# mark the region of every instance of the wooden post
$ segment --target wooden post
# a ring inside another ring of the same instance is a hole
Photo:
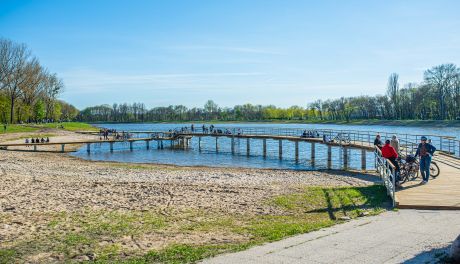
[[[299,142],[297,141],[295,141],[295,160],[298,161],[299,159]]]
[[[113,146],[114,142],[110,142],[110,152],[113,152]]]
[[[90,153],[90,143],[87,143],[87,152]]]
[[[247,138],[247,156],[251,155],[250,154],[250,138]]]
[[[234,138],[232,135],[231,142],[231,151],[233,155],[235,152]]]
[[[367,166],[366,165],[366,151],[367,150],[363,149],[361,151],[361,168],[362,170],[366,170]]]
[[[34,151],[37,151],[37,145],[34,145]],[[89,148],[88,151],[89,153]]]
[[[133,149],[133,141],[131,141],[129,142],[130,148],[131,152]]]
[[[311,142],[311,159],[313,163],[315,160],[315,142]]]
[[[281,161],[282,157],[282,141],[280,138],[279,143],[279,158]]]
[[[332,165],[332,150],[331,145],[328,145],[328,149],[327,154],[328,155],[327,160],[327,168],[330,169],[331,169]]]
[[[267,152],[267,148],[266,139],[263,139],[263,156],[265,159]]]
[[[215,142],[216,146],[214,147],[216,147],[216,151],[217,153],[219,149],[218,146],[218,138],[216,135],[215,139],[216,143]]]
[[[199,137],[198,140],[198,146],[200,152],[201,150],[201,137]]]
[[[346,171],[348,168],[348,151],[347,147],[343,147],[343,166]]]
[[[65,152],[65,144],[61,144],[61,152]]]
[[[150,144],[149,140],[146,140],[146,148],[147,150],[150,149],[150,145],[149,142]]]

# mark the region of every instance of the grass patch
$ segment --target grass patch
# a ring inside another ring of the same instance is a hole
[[[51,123],[40,125],[38,125],[38,127],[49,128],[53,128],[62,129],[70,131],[98,131],[99,129],[87,123],[77,122],[64,122],[62,123]]]
[[[17,254],[15,250],[9,249],[0,249],[0,264],[5,264],[14,263],[16,255]]]
[[[49,217],[47,227],[51,231],[44,235],[31,238],[26,241],[16,241],[7,249],[0,250],[0,263],[11,263],[44,252],[51,252],[55,255],[65,256],[64,262],[73,262],[77,256],[95,256],[94,263],[191,263],[226,252],[244,250],[251,246],[273,241],[331,226],[342,221],[341,216],[357,217],[364,211],[374,214],[382,212],[387,199],[385,187],[378,185],[364,187],[308,187],[299,192],[267,199],[264,206],[274,207],[277,212],[269,215],[237,213],[233,214],[192,210],[163,214],[153,212],[92,210],[88,209],[69,213],[57,213]],[[130,241],[161,240],[165,243],[157,250],[135,249],[125,246],[126,239]],[[208,239],[200,241],[202,237]],[[209,239],[217,237],[221,239]]]
[[[37,131],[41,129],[49,128],[58,129],[62,129],[70,131],[98,131],[99,129],[91,125],[86,123],[76,122],[65,122],[61,123],[57,123],[37,124],[17,124],[7,125],[6,131],[4,131],[3,126],[1,124],[0,130],[0,134],[7,133],[31,132]]]
[[[7,128],[5,132],[3,125],[1,125],[0,130],[0,134],[9,133],[15,133],[26,132],[30,132],[37,131],[38,129],[38,128],[26,126],[24,125],[18,125],[15,124],[11,125],[7,125]]]

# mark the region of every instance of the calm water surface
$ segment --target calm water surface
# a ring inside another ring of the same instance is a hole
[[[269,168],[303,170],[323,169],[327,167],[327,147],[321,144],[316,144],[316,159],[314,165],[310,159],[311,154],[310,143],[299,142],[299,162],[294,161],[294,142],[283,141],[283,160],[278,159],[278,141],[267,140],[267,158],[262,157],[262,140],[251,140],[251,154],[246,156],[246,139],[235,139],[236,154],[231,154],[230,138],[219,138],[219,149],[216,153],[215,144],[215,139],[210,137],[202,137],[201,151],[198,150],[198,138],[192,139],[190,148],[186,150],[169,148],[169,141],[164,143],[164,149],[158,149],[155,142],[150,143],[151,147],[147,151],[145,142],[135,142],[133,151],[129,151],[129,143],[114,143],[114,153],[109,152],[109,144],[93,144],[89,155],[84,146],[72,155],[90,160],[128,162],[137,163],[156,163],[189,166],[245,167],[254,168]],[[234,128],[292,128],[312,130],[324,129],[374,131],[392,133],[430,135],[445,135],[460,138],[460,129],[445,127],[439,128],[392,126],[365,125],[293,124],[213,124],[217,127]],[[116,129],[120,131],[164,131],[190,125],[191,124],[104,124],[99,126]],[[349,168],[361,168],[361,151],[351,149],[349,153]],[[332,155],[333,163],[333,168],[341,168],[343,154],[341,149],[334,147]],[[374,166],[373,153],[367,153],[367,168],[371,170]],[[195,124],[196,127],[201,127],[201,124]]]

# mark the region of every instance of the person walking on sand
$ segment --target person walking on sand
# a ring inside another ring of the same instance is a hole
[[[395,149],[398,154],[400,153],[400,144],[399,140],[396,135],[393,135],[391,140],[390,145]]]
[[[382,143],[380,134],[377,134],[375,139],[374,142],[374,146],[379,147],[377,148],[382,149]]]
[[[430,172],[431,159],[436,149],[434,146],[427,142],[427,137],[422,135],[421,139],[421,143],[418,145],[415,156],[419,156],[420,158],[420,170],[423,180],[420,184],[424,184],[428,183]]]

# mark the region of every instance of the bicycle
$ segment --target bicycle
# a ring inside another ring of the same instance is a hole
[[[337,136],[334,137],[333,141],[338,143],[341,144],[342,142],[346,144],[350,144],[351,140],[349,136],[347,134],[346,136],[342,133],[338,133]]]
[[[419,174],[420,168],[419,159],[416,159],[413,155],[409,155],[404,158],[399,160],[400,168],[400,177],[401,183],[403,183],[410,180],[414,180],[418,178],[420,173]],[[436,162],[432,161],[430,165],[430,175],[433,179],[439,176],[440,172],[439,166],[438,166]]]

